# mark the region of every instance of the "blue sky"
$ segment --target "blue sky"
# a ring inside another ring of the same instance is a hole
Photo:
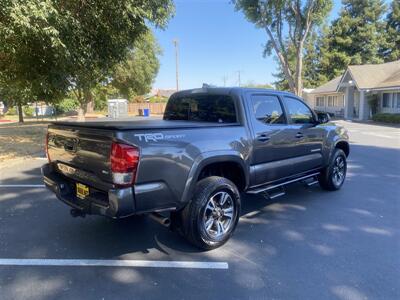
[[[155,30],[155,34],[164,53],[160,58],[160,70],[154,84],[154,88],[175,88],[175,53],[172,41],[175,37],[179,40],[180,60],[180,89],[185,89],[199,87],[204,83],[208,83],[223,86],[225,76],[227,86],[234,86],[238,84],[238,71],[241,71],[241,84],[250,82],[257,83],[271,83],[275,80],[272,74],[276,73],[277,65],[272,56],[264,58],[262,53],[266,38],[265,32],[246,20],[241,12],[236,12],[229,0],[175,0],[176,12],[175,17],[171,20],[165,30]],[[340,9],[340,0],[334,0],[334,7],[329,18],[335,17]]]

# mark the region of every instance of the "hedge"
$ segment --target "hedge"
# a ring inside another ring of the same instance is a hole
[[[60,102],[56,104],[55,105],[56,110],[57,114],[67,113],[68,112],[74,111],[79,108],[79,103],[77,100],[70,98],[65,98]]]
[[[30,117],[32,117],[35,113],[35,112],[34,108],[28,106],[24,106],[23,108],[23,112],[25,116]]]
[[[378,114],[374,114],[372,117],[373,121],[379,122],[392,123],[400,124],[400,114],[399,114],[379,113]]]

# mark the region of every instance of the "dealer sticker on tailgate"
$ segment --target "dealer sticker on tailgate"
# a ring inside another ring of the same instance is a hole
[[[83,199],[88,195],[89,195],[89,187],[81,183],[76,183],[76,194],[78,198]]]

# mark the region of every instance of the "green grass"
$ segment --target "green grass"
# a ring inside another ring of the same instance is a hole
[[[379,113],[372,116],[373,121],[379,122],[392,123],[396,124],[400,124],[400,114],[399,114],[380,113]]]
[[[0,165],[10,159],[23,159],[42,156],[44,152],[44,145],[48,122],[27,122],[23,124],[16,123],[0,124]]]

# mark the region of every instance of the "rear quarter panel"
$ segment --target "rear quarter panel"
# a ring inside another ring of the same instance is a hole
[[[200,161],[212,156],[228,153],[244,161],[248,159],[250,152],[250,145],[246,133],[245,127],[238,125],[201,128],[135,131],[119,132],[117,138],[130,144],[134,144],[140,148],[140,158],[135,187],[137,209],[141,211],[151,210],[150,206],[164,208],[181,207],[185,201],[183,194],[197,173],[194,168],[198,167]]]

